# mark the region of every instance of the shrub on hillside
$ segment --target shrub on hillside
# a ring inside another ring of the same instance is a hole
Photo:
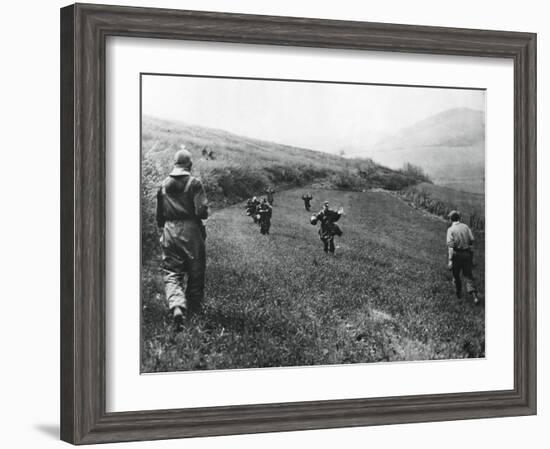
[[[265,172],[267,172],[272,183],[279,184],[291,184],[300,185],[301,181],[301,171],[299,167],[294,167],[290,165],[267,165],[264,169]]]
[[[394,191],[400,190],[412,185],[417,184],[419,181],[415,178],[398,172],[387,170],[380,170],[371,175],[369,178],[374,186]]]
[[[232,202],[237,202],[241,200],[254,195],[262,191],[268,183],[268,179],[262,171],[249,169],[245,167],[231,167],[221,172],[216,170],[211,173],[212,179],[207,181],[211,184],[217,184],[227,199]]]
[[[343,169],[334,174],[331,179],[332,183],[336,188],[344,190],[361,190],[365,188],[365,184],[364,179],[361,178],[355,170]]]
[[[424,171],[422,167],[412,164],[407,162],[399,171],[400,173],[418,180],[418,182],[427,182],[432,183],[428,176]]]

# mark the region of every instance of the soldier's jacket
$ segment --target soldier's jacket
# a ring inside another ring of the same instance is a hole
[[[200,180],[188,174],[181,176],[170,176],[164,180],[157,193],[157,210],[156,217],[158,227],[163,227],[166,221],[188,220],[199,221],[208,217],[208,207],[207,198],[202,184]]]
[[[474,237],[472,232],[470,228],[465,224],[461,222],[457,221],[450,226],[447,231],[447,247],[459,250],[464,250],[471,249],[474,241]]]
[[[272,208],[269,204],[265,203],[261,203],[258,209],[259,220],[261,233],[265,234],[269,233],[269,229],[271,224]]]
[[[253,215],[255,212],[256,207],[255,204],[252,199],[248,199],[245,208],[248,216]]]
[[[335,211],[329,210],[331,209],[326,210],[322,209],[319,213],[313,215],[311,223],[315,225],[319,222],[320,224],[319,234],[321,239],[325,239],[333,238],[334,235],[342,236],[342,229],[335,223],[341,218],[341,214]]]
[[[302,199],[307,207],[310,207],[311,201],[313,199],[312,195],[304,194],[303,196],[302,194]]]
[[[163,268],[175,271],[186,271],[191,267],[202,270],[205,258],[204,247],[205,231],[202,219],[208,218],[208,207],[206,195],[202,183],[197,179],[188,174],[181,176],[169,176],[162,184],[157,194],[157,225],[162,229],[161,244],[163,252]]]
[[[258,214],[260,215],[260,219],[270,219],[272,216],[272,207],[268,204],[261,204],[258,208]]]

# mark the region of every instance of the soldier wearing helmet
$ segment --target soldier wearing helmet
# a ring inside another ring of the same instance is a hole
[[[343,209],[341,208],[337,211],[330,210],[328,201],[323,202],[323,209],[318,213],[311,216],[310,222],[313,226],[320,222],[319,236],[324,246],[324,252],[333,254],[335,252],[334,237],[335,235],[340,236],[342,235],[342,230],[336,223],[343,214]]]
[[[200,180],[191,175],[192,160],[191,153],[183,147],[175,154],[174,167],[168,177],[164,180],[157,193],[157,209],[156,220],[161,233],[162,263],[166,295],[174,321],[177,330],[181,330],[185,317],[191,312],[199,310],[204,297],[205,273],[206,256],[205,251],[205,241],[206,235],[204,225],[202,221],[208,217],[208,204],[204,188]]]

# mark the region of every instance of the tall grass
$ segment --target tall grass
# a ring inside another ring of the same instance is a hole
[[[457,191],[449,188],[424,183],[414,186],[410,186],[398,192],[401,197],[412,205],[444,218],[448,218],[449,213],[453,210],[459,210],[463,222],[467,223],[473,230],[485,231],[484,195],[474,193]]]
[[[409,170],[394,171],[364,159],[345,159],[338,156],[236,136],[225,132],[147,118],[143,118],[141,207],[142,223],[142,372],[183,370],[239,368],[474,357],[484,356],[484,310],[454,299],[450,276],[445,269],[444,224],[411,210],[400,201],[384,192],[362,192],[373,187],[404,191],[424,179]],[[160,256],[155,220],[155,197],[158,186],[171,169],[173,154],[184,143],[194,156],[193,173],[202,179],[214,212],[207,224],[207,281],[204,313],[194,318],[180,335],[173,335],[159,270]],[[325,257],[315,228],[309,224],[309,213],[305,211],[301,197],[306,190],[313,193],[313,211],[328,199],[335,207],[343,206],[347,214],[341,221],[345,236],[337,241],[336,257]],[[262,193],[268,185],[277,189],[270,236],[261,236],[258,229],[244,213],[242,200]],[[477,241],[476,260],[483,262],[483,243],[483,239]],[[213,152],[214,159],[201,157],[204,147]],[[482,291],[484,273],[480,268],[479,283]],[[312,185],[323,185],[326,189],[314,189]]]
[[[484,327],[484,309],[455,298],[450,275],[446,267],[445,224],[409,208],[397,199],[383,192],[353,192],[308,188],[314,196],[313,210],[320,208],[323,200],[327,200],[336,207],[343,206],[346,214],[340,221],[345,235],[338,239],[335,257],[325,255],[315,227],[311,226],[301,198],[306,188],[289,189],[279,194],[274,209],[270,236],[262,236],[239,204],[216,211],[208,222],[206,299],[204,313],[194,318],[181,334],[173,335],[157,267],[151,265],[145,271],[143,325],[142,372],[289,366],[481,357],[485,354]],[[484,284],[484,243],[481,235],[476,244],[476,281],[482,294]]]

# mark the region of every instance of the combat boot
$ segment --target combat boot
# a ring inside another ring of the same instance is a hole
[[[185,313],[180,306],[175,306],[173,309],[173,317],[174,327],[176,332],[181,332],[183,329],[185,318]]]

